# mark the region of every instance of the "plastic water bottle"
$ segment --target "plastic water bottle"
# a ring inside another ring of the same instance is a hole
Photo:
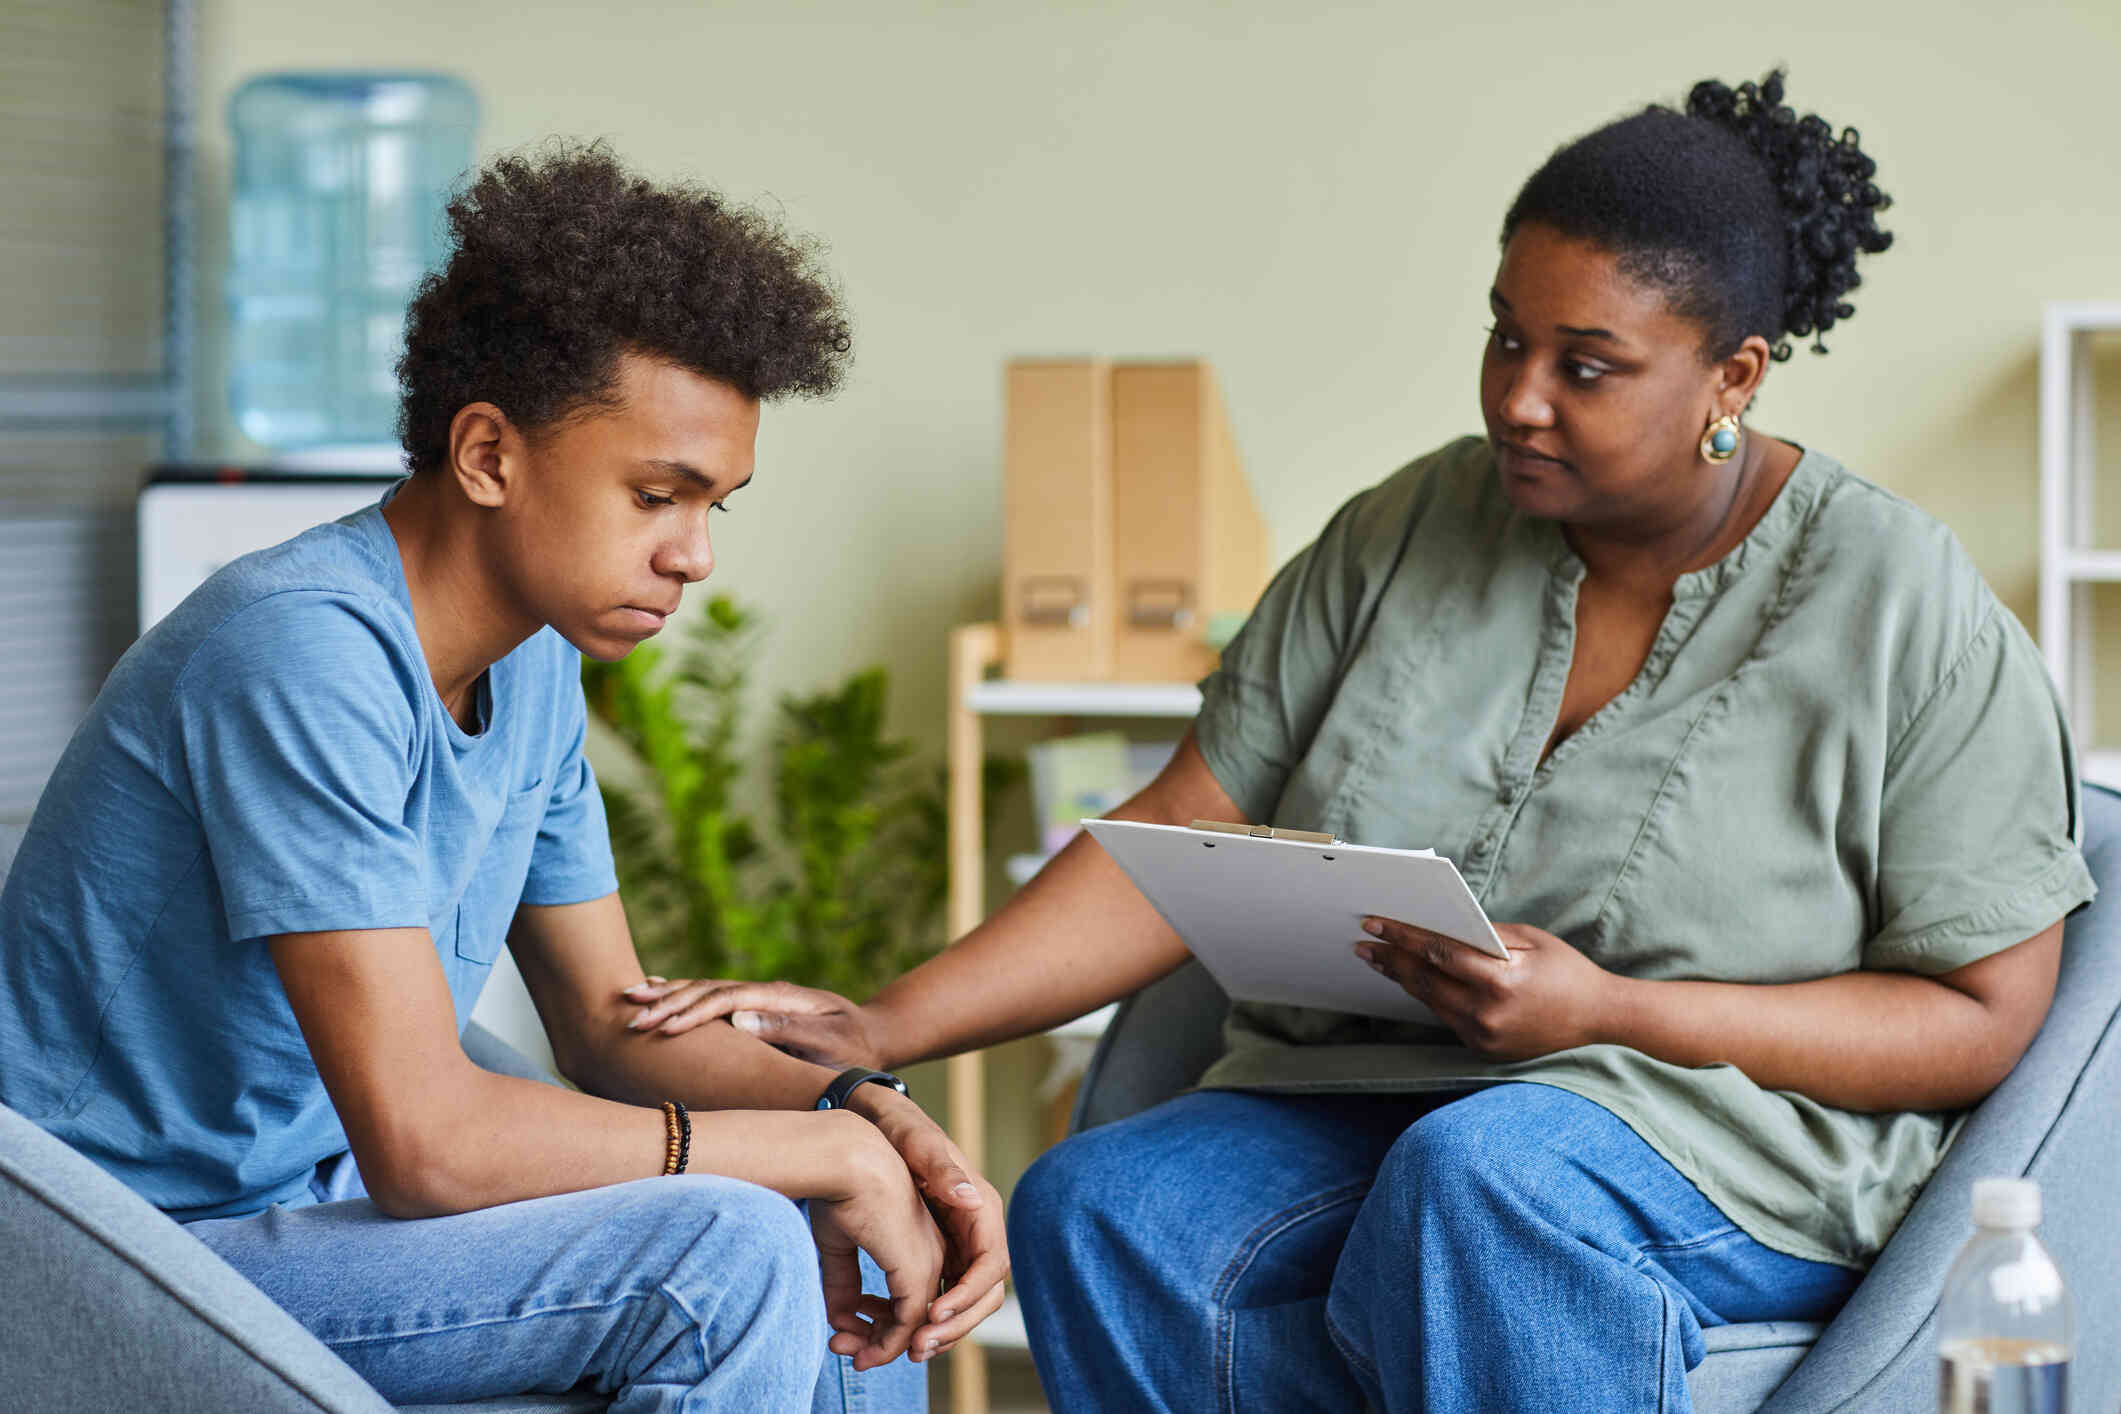
[[[2073,1338],[2071,1300],[2058,1268],[2033,1232],[2041,1217],[2041,1190],[2030,1179],[1977,1179],[1972,1200],[1976,1232],[1949,1270],[1939,1311],[1940,1414],[2066,1414],[2068,1372]]]
[[[278,449],[394,444],[397,390],[394,368],[401,351],[405,308],[421,275],[440,262],[446,248],[442,212],[451,186],[472,163],[478,101],[468,85],[448,75],[411,73],[278,73],[251,79],[234,94],[227,109],[234,142],[229,291],[232,411],[245,436]]]

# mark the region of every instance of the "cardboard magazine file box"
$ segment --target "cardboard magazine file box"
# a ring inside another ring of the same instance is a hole
[[[1113,609],[1113,480],[1110,364],[1098,359],[1011,361],[1006,369],[1004,456],[1004,603],[1006,675],[1025,680],[1098,681],[1112,678],[1115,616]]]
[[[1204,361],[1116,364],[1111,371],[1113,506],[1113,678],[1129,681],[1191,682],[1214,670],[1219,654],[1205,639],[1210,622],[1219,615],[1249,613],[1265,585],[1269,571],[1266,529],[1237,455],[1229,421],[1211,369]]]

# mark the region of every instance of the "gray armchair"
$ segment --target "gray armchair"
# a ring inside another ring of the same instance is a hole
[[[82,1156],[17,1113],[0,1106],[0,1405],[47,1414],[93,1414],[150,1409],[166,1414],[389,1414],[393,1407],[300,1325],[189,1233]],[[443,1406],[399,1406],[421,1414],[595,1414],[609,1401],[584,1391],[565,1395],[530,1395]],[[491,1071],[549,1080],[516,1052],[474,1024],[462,1037],[467,1054]]]
[[[2036,1040],[2008,1079],[1973,1114],[1904,1222],[1843,1310],[1825,1326],[1791,1323],[1731,1325],[1705,1331],[1708,1358],[1688,1376],[1697,1414],[1928,1414],[1936,1408],[1935,1311],[1947,1267],[1970,1233],[1970,1189],[1976,1176],[2025,1175],[2040,1181],[2044,1196],[2043,1240],[2057,1256],[2075,1297],[2078,1335],[2072,1370],[2073,1408],[2089,1413],[2121,1409],[2121,1072],[2121,794],[2088,785],[2084,803],[2084,849],[2102,895],[2068,922],[2058,996]],[[1079,1130],[1122,1118],[1188,1089],[1218,1053],[1227,998],[1198,964],[1190,964],[1125,1002],[1104,1035],[1083,1080],[1072,1124]]]

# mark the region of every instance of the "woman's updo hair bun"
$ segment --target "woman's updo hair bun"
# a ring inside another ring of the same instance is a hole
[[[1706,356],[1720,360],[1756,333],[1768,341],[1777,361],[1791,356],[1790,336],[1812,336],[1814,351],[1825,352],[1822,334],[1855,313],[1846,296],[1860,284],[1856,258],[1888,248],[1892,236],[1876,222],[1891,200],[1874,182],[1876,163],[1862,151],[1855,129],[1836,130],[1816,113],[1800,116],[1784,103],[1784,72],[1776,69],[1759,82],[1732,86],[1710,79],[1694,85],[1683,113],[1659,105],[1607,125],[1559,149],[1527,181],[1504,218],[1503,243],[1529,221],[1617,253],[1623,273],[1668,293],[1673,310],[1704,328]]]

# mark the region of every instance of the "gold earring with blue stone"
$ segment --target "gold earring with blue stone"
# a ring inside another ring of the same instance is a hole
[[[1740,441],[1739,422],[1736,414],[1726,414],[1709,424],[1700,442],[1700,453],[1703,459],[1714,465],[1721,465],[1728,462],[1736,455]]]

